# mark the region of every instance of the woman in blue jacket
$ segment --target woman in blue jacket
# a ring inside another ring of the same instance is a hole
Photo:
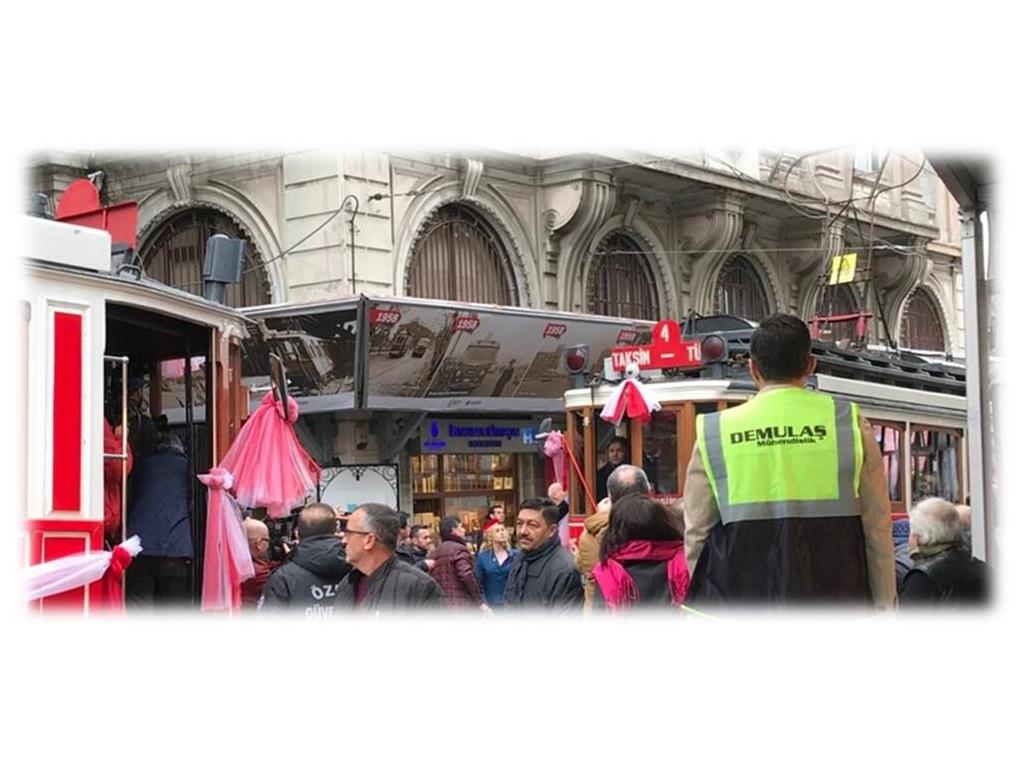
[[[485,603],[492,608],[503,608],[505,587],[514,557],[518,551],[509,547],[509,530],[501,523],[488,528],[484,535],[484,544],[476,559],[474,568],[477,580],[483,590]]]

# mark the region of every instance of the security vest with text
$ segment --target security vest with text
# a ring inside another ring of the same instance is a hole
[[[794,387],[778,387],[760,393],[744,405],[697,417],[698,448],[722,521],[712,529],[696,567],[691,592],[695,601],[803,601],[870,600],[863,532],[858,504],[858,490],[864,455],[857,405],[819,393]]]

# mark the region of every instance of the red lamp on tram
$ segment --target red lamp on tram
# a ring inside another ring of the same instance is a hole
[[[580,388],[585,386],[585,374],[589,365],[590,359],[590,351],[588,345],[575,345],[566,349],[562,360],[565,371],[574,378],[574,386]]]

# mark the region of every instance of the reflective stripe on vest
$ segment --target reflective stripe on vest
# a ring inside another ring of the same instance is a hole
[[[863,447],[859,427],[859,410],[856,405],[818,393],[788,387],[763,393],[743,406],[697,417],[698,447],[724,524],[743,521],[794,518],[855,516],[859,514],[856,500],[863,458]]]

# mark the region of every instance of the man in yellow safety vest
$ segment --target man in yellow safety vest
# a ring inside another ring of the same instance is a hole
[[[816,369],[807,326],[796,316],[777,314],[765,319],[751,337],[749,368],[759,393],[744,405],[697,417],[697,440],[686,477],[684,501],[685,543],[692,581],[687,602],[732,604],[870,602],[880,607],[891,607],[895,600],[894,554],[888,493],[881,455],[872,429],[855,404],[804,388],[804,381]]]

